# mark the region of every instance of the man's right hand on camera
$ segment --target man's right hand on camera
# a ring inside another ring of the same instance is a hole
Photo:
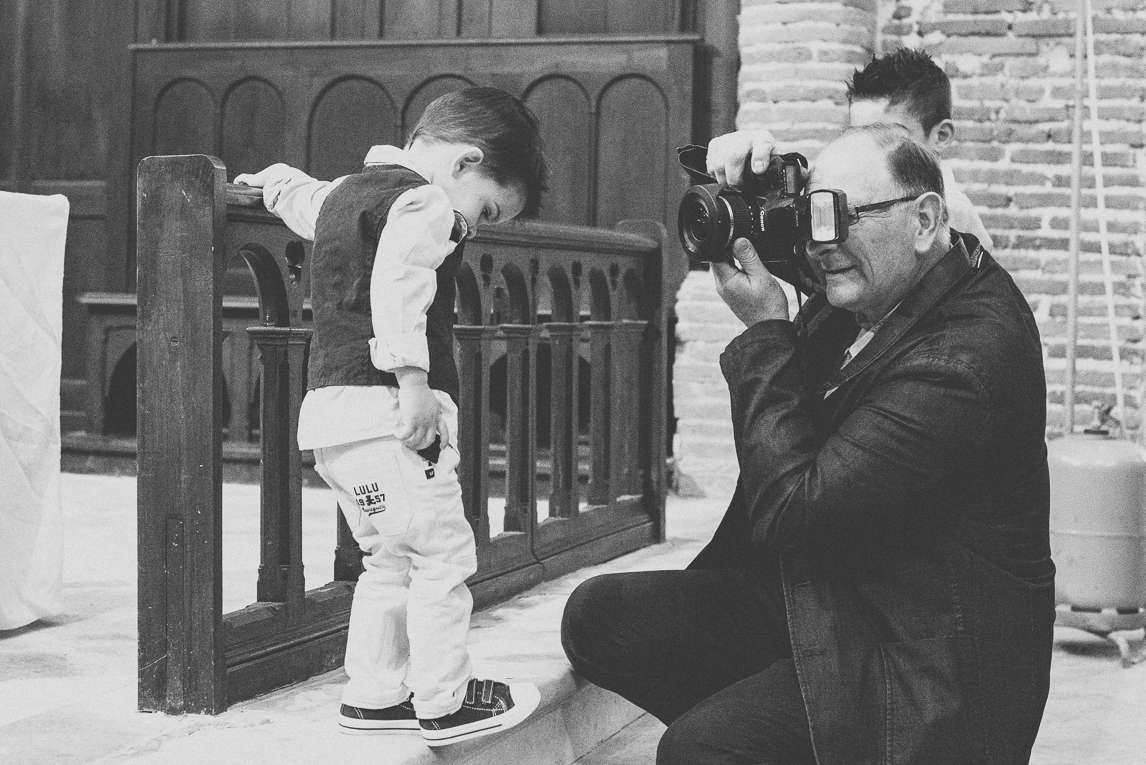
[[[776,148],[776,140],[769,131],[762,129],[756,130],[742,130],[716,137],[709,143],[707,157],[707,172],[725,186],[739,186],[743,180],[745,171],[751,162],[750,170],[754,174],[762,174],[768,166],[771,156]]]
[[[724,263],[712,263],[712,269],[716,282],[717,293],[739,319],[748,327],[765,320],[789,318],[788,300],[780,284],[765,267],[752,245],[747,239],[740,238],[733,242],[733,255],[740,264],[740,268]]]

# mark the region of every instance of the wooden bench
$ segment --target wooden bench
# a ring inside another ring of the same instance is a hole
[[[87,318],[85,378],[87,394],[86,409],[89,434],[135,436],[135,348],[137,340],[137,297],[135,293],[84,292],[77,296],[77,301],[84,307]],[[257,437],[251,410],[258,397],[258,370],[257,347],[246,329],[259,321],[258,297],[251,295],[226,295],[222,298],[223,360],[226,410],[224,437],[229,440],[246,441]],[[311,320],[308,302],[303,311],[304,327]],[[125,387],[130,373],[130,391]]]
[[[257,191],[227,185],[224,164],[210,156],[149,156],[138,170],[138,317],[139,707],[143,710],[218,713],[229,704],[334,667],[341,663],[353,585],[360,568],[358,550],[341,522],[333,582],[306,592],[301,559],[301,461],[295,438],[309,332],[303,322],[305,252],[286,228],[263,210]],[[467,513],[478,543],[479,568],[470,583],[479,606],[504,598],[543,580],[663,539],[665,475],[666,308],[676,293],[678,268],[664,268],[659,223],[621,223],[619,232],[537,223],[488,229],[467,245],[458,279],[456,350],[461,381],[460,472]],[[257,602],[232,614],[221,613],[221,476],[224,357],[223,297],[228,258],[237,253],[249,267],[257,290],[258,324],[245,330],[258,350],[261,380],[262,530]],[[505,506],[499,533],[490,534],[490,372],[497,345],[504,350],[506,373],[504,480]],[[539,484],[537,366],[545,346],[550,378],[547,484]],[[584,444],[579,434],[579,356],[590,357],[588,434]]]

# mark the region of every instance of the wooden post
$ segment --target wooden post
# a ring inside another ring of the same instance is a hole
[[[673,310],[672,302],[688,272],[687,257],[675,242],[669,243],[668,232],[661,223],[649,220],[629,220],[618,223],[618,231],[643,236],[657,243],[658,257],[648,260],[648,271],[642,281],[645,290],[640,302],[646,307],[640,313],[649,320],[641,346],[640,368],[651,382],[647,395],[643,395],[641,416],[645,421],[659,423],[655,428],[642,431],[643,441],[640,448],[640,464],[646,472],[642,477],[641,491],[645,496],[649,511],[657,524],[656,541],[665,540],[665,519],[667,483],[666,466],[670,388],[668,346],[670,327],[669,318]]]
[[[660,422],[661,418],[647,420],[643,428],[639,416],[643,409],[642,402],[650,398],[648,386],[653,377],[648,367],[643,362],[644,336],[648,321],[627,319],[619,322],[615,330],[614,341],[616,349],[615,358],[625,362],[616,364],[616,383],[617,393],[613,398],[619,409],[613,419],[615,495],[637,495],[643,493],[639,460],[641,433],[648,430],[653,422]]]
[[[591,470],[587,501],[592,505],[608,505],[612,498],[610,487],[612,462],[611,455],[611,394],[612,382],[611,359],[613,323],[609,321],[590,321],[584,323],[589,327],[591,360],[590,399],[590,434]]]
[[[138,489],[139,709],[147,711],[218,713],[226,707],[221,578],[222,441],[220,420],[223,384],[221,349],[221,279],[225,265],[223,243],[225,167],[215,157],[198,156],[146,157],[138,167],[137,229],[139,302],[138,319]]]
[[[577,515],[579,504],[578,422],[579,362],[578,349],[581,327],[576,322],[554,322],[544,325],[549,333],[551,352],[550,480],[550,517],[569,518]]]
[[[461,392],[458,443],[461,459],[458,470],[460,483],[463,491],[463,505],[477,538],[479,559],[486,553],[489,537],[488,501],[489,491],[488,467],[489,463],[489,387],[491,347],[496,327],[468,325],[453,328],[458,347],[458,366]]]
[[[536,417],[535,396],[535,379],[536,333],[533,325],[506,325],[501,328],[506,337],[507,354],[506,461],[506,501],[504,527],[505,531],[527,532],[532,526],[531,518],[535,512],[535,421]]]
[[[260,326],[247,329],[259,347],[261,362],[261,436],[262,440],[261,551],[257,595],[258,601],[285,602],[291,615],[301,610],[305,593],[302,550],[301,454],[297,446],[298,414],[305,388],[305,354],[311,333],[310,329]]]

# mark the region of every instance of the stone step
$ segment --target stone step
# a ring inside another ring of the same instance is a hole
[[[618,697],[577,679],[566,668],[528,677],[542,689],[542,702],[535,714],[510,731],[431,750],[416,732],[378,735],[346,735],[340,732],[334,717],[345,676],[336,672],[238,706],[217,718],[196,718],[189,726],[118,752],[100,763],[146,763],[150,765],[180,765],[190,762],[246,763],[365,762],[380,765],[570,765],[640,717],[643,712]]]
[[[65,560],[66,616],[5,635],[0,642],[0,763],[181,765],[188,763],[303,765],[332,762],[389,765],[454,763],[502,765],[544,765],[601,762],[593,748],[629,725],[619,740],[631,733],[641,712],[623,700],[573,676],[560,644],[560,620],[568,596],[583,579],[599,573],[656,568],[683,568],[710,535],[723,509],[721,500],[669,498],[669,541],[543,583],[503,603],[473,614],[468,644],[477,677],[535,682],[542,691],[542,705],[528,720],[510,731],[431,750],[416,733],[388,735],[345,735],[336,724],[345,675],[340,669],[237,705],[217,716],[147,714],[136,711],[135,496],[133,479],[64,474],[64,507],[70,543]],[[257,488],[244,485],[227,485],[230,517],[258,516],[241,509],[257,507]],[[236,527],[230,535],[248,551],[257,551],[257,537]],[[242,590],[241,582],[226,581],[224,590]],[[239,580],[249,582],[251,575],[238,570]],[[652,725],[653,745],[661,729]]]

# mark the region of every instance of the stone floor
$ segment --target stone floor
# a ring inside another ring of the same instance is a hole
[[[339,736],[330,718],[344,676],[338,671],[236,706],[220,717],[174,717],[135,713],[135,483],[130,478],[64,474],[64,507],[67,526],[64,615],[0,635],[0,764],[31,765],[73,763],[240,763],[244,765],[366,761],[382,764],[408,762],[418,746],[417,761],[438,762],[417,740],[380,749],[377,737]],[[1050,699],[1032,762],[1041,765],[1143,765],[1146,756],[1146,664],[1123,670],[1112,643],[1074,629],[1057,630]],[[669,498],[668,542],[544,584],[500,606],[475,614],[471,643],[478,673],[535,678],[568,677],[555,629],[565,598],[581,579],[601,571],[683,567],[709,535],[722,510],[722,500]],[[257,550],[257,488],[247,485],[226,485],[224,493],[226,538],[224,595],[229,610],[253,600]],[[653,763],[662,725],[633,711],[631,723],[577,760],[578,765],[632,765]],[[304,501],[308,587],[328,580],[330,573],[329,552],[333,546],[333,500],[326,490],[306,489]],[[533,765],[530,759],[503,758],[505,765]],[[1141,646],[1142,631],[1128,635]]]

